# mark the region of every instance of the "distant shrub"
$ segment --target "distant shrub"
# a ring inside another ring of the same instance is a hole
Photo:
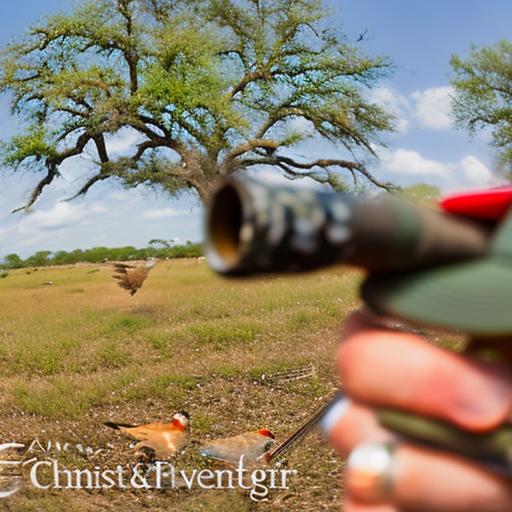
[[[80,263],[99,263],[111,261],[144,260],[151,257],[158,259],[169,259],[193,257],[200,257],[203,253],[201,244],[189,242],[183,245],[163,245],[154,243],[145,248],[138,248],[131,246],[113,248],[103,247],[96,247],[84,250],[77,249],[70,252],[64,251],[39,251],[25,260],[21,258],[16,254],[10,254],[3,258],[3,265],[8,269],[24,268],[29,267],[42,267],[52,265],[66,265]],[[0,278],[7,276],[0,273]]]

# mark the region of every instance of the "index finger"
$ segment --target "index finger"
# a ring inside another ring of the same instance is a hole
[[[419,335],[406,332],[396,332],[377,325],[362,314],[355,314],[347,322],[342,343],[338,352],[338,368],[344,389],[352,397],[368,404],[391,407],[449,421],[462,428],[476,432],[494,429],[506,419],[512,409],[512,375],[508,368],[500,364],[470,359],[458,354],[438,348]]]

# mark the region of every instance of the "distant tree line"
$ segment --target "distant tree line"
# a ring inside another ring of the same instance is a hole
[[[143,260],[151,257],[159,259],[167,259],[191,257],[198,257],[202,255],[202,245],[190,242],[180,245],[163,244],[158,240],[152,240],[149,246],[145,248],[137,248],[130,246],[114,248],[102,247],[96,247],[84,250],[78,249],[68,252],[63,250],[54,252],[42,250],[25,259],[14,253],[6,255],[0,264],[0,268],[13,269],[31,267],[41,267],[53,265],[65,265],[85,262],[90,263],[99,263],[113,261]]]

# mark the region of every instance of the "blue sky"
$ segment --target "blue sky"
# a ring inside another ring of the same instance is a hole
[[[390,109],[398,117],[400,131],[386,138],[387,149],[380,151],[380,163],[372,163],[372,171],[380,177],[391,179],[402,184],[424,182],[436,184],[446,190],[483,186],[496,180],[493,171],[493,152],[485,133],[470,140],[467,134],[453,129],[450,116],[449,59],[452,53],[467,55],[471,44],[488,45],[510,36],[510,21],[512,17],[512,2],[503,0],[473,1],[454,0],[425,2],[404,0],[326,0],[335,13],[333,22],[353,41],[366,29],[364,47],[370,53],[390,56],[394,63],[394,75],[372,92],[373,99]],[[36,177],[0,170],[0,256],[12,252],[25,256],[41,249],[49,250],[83,248],[99,245],[146,245],[151,238],[172,238],[200,240],[202,211],[198,202],[193,196],[171,199],[146,189],[127,191],[105,183],[93,189],[86,198],[70,203],[60,201],[79,185],[78,176],[88,166],[86,161],[78,159],[66,167],[63,179],[46,192],[31,214],[8,214],[13,208],[22,204]],[[4,2],[0,24],[0,46],[20,36],[28,26],[42,16],[70,7],[70,0],[18,0],[14,2]],[[16,131],[15,119],[10,118],[6,101],[2,99],[0,103],[0,138],[5,138]],[[298,152],[310,156],[337,156],[336,148],[316,143],[305,143]],[[126,151],[134,141],[129,132],[110,142],[119,152]]]

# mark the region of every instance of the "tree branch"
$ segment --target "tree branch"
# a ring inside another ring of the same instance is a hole
[[[162,132],[165,136],[170,138],[171,136],[169,131],[163,124],[148,116],[144,114],[137,114],[139,118],[143,123],[152,125],[162,131]]]
[[[264,149],[271,153],[272,153],[278,149],[279,145],[277,141],[262,139],[254,139],[241,144],[230,151],[221,167],[223,170],[228,169],[231,162],[237,158],[249,152],[253,151],[258,148]],[[224,173],[221,169],[221,174],[225,174]]]
[[[90,178],[81,188],[78,192],[71,197],[65,200],[66,202],[71,201],[81,196],[84,196],[88,192],[90,188],[98,182],[107,179],[111,177],[108,173],[102,174],[100,173]]]
[[[100,160],[103,164],[109,161],[109,157],[107,151],[105,140],[103,134],[98,134],[93,136],[93,139],[95,143]]]
[[[274,155],[272,156],[253,159],[242,159],[236,166],[236,168],[242,168],[259,165],[265,165],[278,166],[290,174],[297,178],[308,177],[324,183],[330,183],[329,176],[325,177],[318,175],[313,169],[317,167],[322,169],[328,173],[330,167],[340,167],[348,170],[354,177],[354,173],[359,173],[374,185],[387,191],[392,191],[398,188],[390,183],[383,182],[379,180],[368,170],[361,163],[339,159],[320,159],[310,162],[298,162],[292,158],[283,156]]]
[[[246,73],[239,82],[232,90],[230,93],[230,95],[232,98],[239,93],[244,91],[249,84],[257,80],[265,77],[265,73],[261,70],[257,70],[255,71]]]
[[[27,211],[37,200],[45,187],[51,184],[54,179],[58,174],[58,170],[57,165],[52,164],[52,165],[47,164],[47,173],[45,177],[41,180],[38,183],[32,192],[28,201],[26,204],[13,210],[11,213],[16,213],[24,210]]]
[[[88,192],[90,188],[98,182],[109,178],[113,175],[107,172],[101,172],[88,180],[76,194],[69,198],[65,201],[71,201],[81,196],[83,196]],[[147,149],[159,147],[162,145],[160,140],[148,140],[137,145],[138,151],[129,159],[135,166]],[[94,137],[96,143],[101,163],[108,163],[110,160],[107,154],[103,134]]]
[[[162,144],[162,140],[166,139],[162,139],[160,140],[153,140],[145,141],[137,145],[137,151],[131,158],[134,162],[135,163],[136,162],[142,157],[146,150],[153,148],[161,147],[165,145],[166,144]]]
[[[35,187],[27,203],[23,206],[15,209],[11,213],[15,213],[23,210],[27,211],[37,200],[43,191],[44,188],[52,183],[55,178],[59,175],[58,166],[66,159],[80,154],[91,139],[91,134],[85,133],[78,137],[77,141],[75,146],[66,150],[54,156],[47,157],[45,163],[47,170],[47,174]]]

